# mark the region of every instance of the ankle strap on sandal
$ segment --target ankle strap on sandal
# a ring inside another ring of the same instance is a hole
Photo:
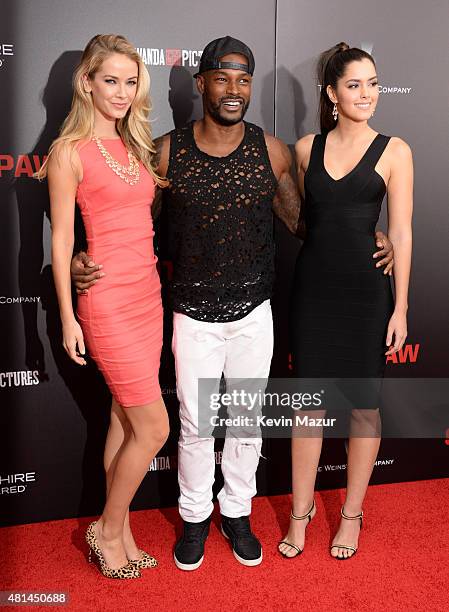
[[[349,520],[355,520],[359,519],[362,525],[363,519],[363,509],[358,515],[354,516],[349,516],[345,514],[343,508],[345,506],[342,506],[341,509],[341,515],[344,519]]]
[[[311,507],[307,513],[301,516],[296,516],[293,512],[293,510],[291,510],[291,518],[295,520],[302,520],[308,518],[313,510],[315,506],[315,502],[314,499]]]

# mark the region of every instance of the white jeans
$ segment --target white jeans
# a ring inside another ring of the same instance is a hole
[[[214,437],[198,437],[198,378],[220,378],[223,372],[225,379],[268,379],[273,350],[273,327],[270,301],[266,300],[242,319],[227,323],[219,323],[198,321],[180,313],[174,313],[172,347],[175,358],[177,385],[177,394],[180,404],[180,416],[181,428],[178,449],[178,479],[180,488],[179,511],[182,518],[190,522],[201,522],[211,514],[213,509],[212,496],[215,468]],[[260,437],[234,437],[226,435],[222,457],[222,471],[225,483],[218,495],[220,510],[223,515],[234,518],[249,515],[251,511],[251,499],[256,493],[256,472],[259,460],[262,442]],[[233,407],[229,406],[228,415],[233,417]]]

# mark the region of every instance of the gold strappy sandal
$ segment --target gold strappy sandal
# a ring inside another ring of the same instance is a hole
[[[303,552],[303,549],[301,549],[296,545],[287,541],[288,540],[281,540],[278,545],[278,550],[281,555],[285,558],[295,558]],[[308,519],[307,526],[313,518],[311,515],[315,508],[315,502],[314,500],[310,509],[307,513],[302,516],[297,516],[293,514],[293,511],[291,511],[290,517],[295,520],[301,520]],[[288,555],[280,550],[279,551],[279,547],[281,544],[285,544],[296,550],[296,555]]]
[[[338,560],[346,560],[351,558],[357,553],[357,548],[347,545],[339,544],[335,544],[330,547],[330,552],[334,548],[341,548],[353,551],[352,555],[345,557],[336,556],[330,555],[334,558]],[[345,514],[343,510],[343,505],[341,511],[341,515],[343,519],[350,520],[355,520],[360,519],[360,529],[362,529],[363,523],[363,510],[359,514],[355,516],[349,516]]]

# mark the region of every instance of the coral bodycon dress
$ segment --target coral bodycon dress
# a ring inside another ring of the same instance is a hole
[[[87,349],[102,373],[114,398],[124,407],[138,406],[150,403],[160,398],[161,394],[158,378],[162,345],[163,321],[160,281],[153,246],[153,230],[151,207],[155,193],[155,183],[149,172],[140,163],[140,178],[137,184],[129,185],[108,166],[95,141],[83,141],[77,148],[83,167],[83,178],[78,188],[77,199],[85,226],[89,255],[95,263],[102,264],[105,276],[90,288],[87,294],[78,296],[77,316],[82,328]],[[126,149],[121,139],[104,139],[103,144],[112,157],[127,168],[129,163]]]

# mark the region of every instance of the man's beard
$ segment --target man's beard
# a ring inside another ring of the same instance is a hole
[[[232,98],[227,97],[222,99],[216,105],[209,101],[207,105],[207,108],[210,115],[219,125],[228,126],[234,125],[242,121],[248,109],[249,105],[249,99],[246,103],[242,98],[234,98],[237,100],[242,100],[243,102],[241,109],[241,113],[237,116],[228,118],[227,117],[223,117],[220,113],[221,104],[223,100],[232,100]]]

